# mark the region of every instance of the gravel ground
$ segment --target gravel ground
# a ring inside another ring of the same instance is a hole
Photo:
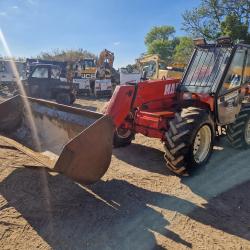
[[[195,172],[193,176],[181,178],[171,174],[165,166],[163,155],[163,147],[159,141],[145,137],[137,134],[135,141],[128,148],[114,149],[111,166],[101,181],[91,186],[80,186],[64,176],[50,173],[43,169],[35,168],[40,165],[25,155],[0,141],[0,249],[143,249],[250,249],[250,173],[249,168],[250,150],[240,151],[230,148],[224,139],[218,142],[209,164]],[[105,104],[105,100],[78,99],[75,106],[100,111]],[[27,169],[22,165],[35,166]],[[7,96],[0,96],[3,101]]]

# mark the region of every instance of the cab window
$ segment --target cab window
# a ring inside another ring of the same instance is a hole
[[[246,62],[245,68],[244,70],[243,83],[246,84],[246,83],[250,84],[250,49],[248,49],[247,57]]]
[[[220,92],[222,94],[230,90],[240,86],[242,83],[243,78],[242,76],[244,63],[246,52],[245,54],[246,50],[244,49],[237,49],[234,56],[232,61],[225,78],[222,88]]]
[[[35,78],[48,78],[48,68],[46,67],[38,67],[38,69],[37,67],[33,73],[32,72],[32,77]]]
[[[146,72],[147,77],[153,77],[156,72],[156,70],[157,66],[155,61],[150,61],[146,63],[145,63],[142,68],[142,71],[145,72]]]
[[[51,70],[51,78],[54,79],[60,79],[60,70],[61,69],[52,67]]]

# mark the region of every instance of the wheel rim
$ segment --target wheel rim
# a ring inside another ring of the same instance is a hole
[[[210,127],[207,125],[203,125],[199,130],[196,135],[193,146],[193,153],[194,159],[196,163],[202,163],[207,157],[209,153],[211,145],[212,137],[212,133]]]
[[[245,136],[245,140],[248,145],[250,145],[250,119],[249,117],[247,124],[246,123]]]
[[[131,135],[131,131],[129,129],[119,128],[118,127],[117,132],[118,137],[123,138],[123,139],[127,138]]]

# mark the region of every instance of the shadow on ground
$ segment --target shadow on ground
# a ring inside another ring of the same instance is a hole
[[[160,150],[143,145],[142,144],[132,143],[132,144],[126,147],[115,149],[113,149],[113,154],[119,159],[135,167],[155,173],[158,173],[164,175],[172,175],[172,173],[167,169],[165,160],[164,159],[164,152],[160,151]]]
[[[86,109],[92,111],[97,111],[97,107],[90,105],[92,104],[88,105],[84,105],[90,101],[90,102],[93,101],[98,100],[99,103],[102,103],[102,101],[104,106],[105,104],[109,99],[105,98],[100,98],[96,99],[95,97],[89,96],[91,97],[85,96],[78,96],[77,98],[77,102],[72,105],[74,107],[80,108],[82,109]]]
[[[250,214],[250,200],[244,196],[250,192],[250,181],[246,181],[224,192],[215,198],[211,198],[204,208],[198,207],[189,201],[172,196],[140,188],[122,180],[101,181],[90,188],[83,188],[65,177],[60,175],[52,176],[44,170],[20,169],[13,171],[0,185],[0,191],[8,203],[1,210],[13,207],[18,211],[47,243],[54,249],[155,249],[161,249],[156,243],[152,230],[178,243],[191,248],[193,243],[186,241],[179,235],[165,228],[170,223],[150,205],[184,214],[199,222],[224,231],[231,234],[250,240],[249,228]],[[194,176],[187,185],[195,189],[192,183],[196,181]],[[250,179],[249,173],[246,178]]]
[[[250,165],[250,150],[237,150],[232,148],[227,141],[225,137],[215,141],[213,152],[209,161],[206,165],[190,171],[190,176],[186,177],[182,177],[182,182],[190,187],[192,191],[198,194],[204,198],[211,198],[211,197],[245,181],[250,179],[250,173],[249,169]],[[174,175],[166,166],[166,162],[164,158],[164,151],[141,144],[133,143],[131,145],[121,148],[113,149],[113,154],[119,159],[137,168],[164,175]]]

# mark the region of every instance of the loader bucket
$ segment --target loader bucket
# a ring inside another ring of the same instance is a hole
[[[113,123],[111,118],[102,114],[86,110],[58,104],[48,101],[26,97],[18,95],[0,104],[0,132],[1,138],[10,144],[36,160],[46,167],[52,170],[63,174],[82,184],[90,184],[99,180],[108,169],[112,157]]]

